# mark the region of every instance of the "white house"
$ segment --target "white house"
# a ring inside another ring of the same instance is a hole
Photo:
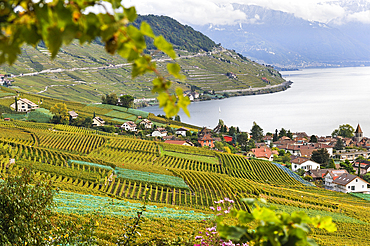
[[[92,125],[95,126],[104,126],[105,122],[103,119],[97,116],[93,118],[93,122]]]
[[[143,125],[144,125],[144,127],[148,129],[152,128],[153,123],[149,120],[148,119],[144,119],[138,124]]]
[[[18,112],[27,112],[32,110],[33,109],[39,108],[39,106],[31,101],[27,99],[23,98],[25,99],[21,99],[17,100],[17,104]],[[14,103],[9,106],[14,109],[16,108],[15,103]]]
[[[76,119],[78,116],[78,114],[74,111],[68,111],[69,114],[71,119]]]
[[[152,132],[151,136],[154,137],[162,137],[167,136],[167,132],[165,128],[161,128],[159,127],[154,131]]]
[[[356,149],[354,150],[340,150],[336,152],[335,158],[339,159],[342,161],[346,160],[350,160],[351,161],[356,159],[357,157],[362,156],[366,159],[369,158],[370,158],[370,151],[360,151]]]
[[[362,193],[366,193],[366,194],[370,193],[370,184],[359,177],[351,174],[345,173],[340,176],[333,181],[334,186],[334,190],[337,191],[345,193],[354,192]]]
[[[324,174],[323,179],[323,183],[325,187],[325,189],[334,190],[335,190],[335,184],[332,182],[343,174],[347,174],[349,173],[345,170],[329,170]]]
[[[311,170],[315,170],[320,169],[320,164],[313,161],[307,158],[303,157],[298,157],[291,160],[292,167],[292,171],[297,171],[298,169],[302,169],[306,171]]]
[[[131,121],[128,121],[126,122],[125,123],[121,125],[121,128],[126,130],[127,131],[137,131],[136,127],[138,126],[135,123]]]
[[[175,135],[181,135],[185,137],[186,137],[186,132],[190,130],[187,129],[182,127],[180,128],[178,128],[175,133],[177,134]]]

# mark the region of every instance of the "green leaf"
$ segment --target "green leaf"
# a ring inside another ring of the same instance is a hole
[[[150,25],[144,21],[141,24],[140,29],[143,35],[145,35],[152,38],[155,38],[155,36]]]
[[[46,38],[46,42],[48,46],[52,58],[55,58],[62,44],[62,37],[61,39],[62,34],[61,30],[57,26],[53,26],[48,28],[48,33]]]
[[[227,225],[217,224],[217,229],[221,237],[226,239],[227,240],[231,240],[237,242],[241,239],[246,232],[247,234],[248,229],[247,227],[229,226]]]
[[[178,100],[178,107],[183,109],[183,110],[188,117],[190,117],[190,114],[187,108],[187,106],[191,103],[189,98],[188,97],[184,97],[183,92],[184,91],[180,88],[176,88],[176,93]]]
[[[136,46],[138,50],[142,50],[146,48],[146,44],[144,36],[137,28],[132,25],[129,25],[126,30],[131,39],[134,41],[134,45]]]
[[[173,51],[173,46],[168,42],[167,42],[163,36],[158,36],[154,38],[154,44],[157,48],[165,53],[170,57],[173,59],[177,58],[176,57],[176,54],[174,50]]]
[[[167,67],[168,72],[176,78],[180,79],[181,81],[184,77],[184,76],[180,74],[181,68],[179,64],[175,63],[169,63],[168,62]]]
[[[132,7],[128,8],[124,8],[124,12],[129,21],[131,22],[135,21],[135,20],[137,17],[137,15],[135,7]]]

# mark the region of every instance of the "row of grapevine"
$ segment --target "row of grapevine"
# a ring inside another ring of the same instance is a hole
[[[99,173],[100,169],[95,169],[91,170],[84,167],[86,166],[79,166],[78,164],[65,167],[61,165],[55,165],[37,162],[34,162],[22,160],[23,161],[18,161],[14,164],[22,168],[32,166],[33,170],[39,171],[50,174],[57,175],[67,176],[71,178],[78,178],[86,181],[95,182],[99,182],[103,177],[107,175],[109,171],[104,170]]]
[[[58,125],[54,125],[53,129],[58,130],[56,131],[61,131],[72,132],[84,134],[91,134],[95,132],[93,129],[80,127],[72,126],[68,125],[56,124]]]
[[[120,150],[127,150],[132,151],[149,153],[159,155],[158,147],[156,143],[151,141],[142,140],[138,140],[129,138],[115,138],[117,139],[110,138],[105,146],[109,146],[108,147]]]
[[[238,155],[231,154],[217,153],[217,155],[221,160],[223,164],[224,167],[228,170],[233,170],[248,171],[253,172],[253,168],[252,166],[245,157]]]
[[[0,127],[0,138],[10,141],[22,144],[29,145],[34,145],[35,142],[33,137],[31,133],[28,131],[20,128],[8,126],[9,127],[1,126]]]
[[[37,132],[37,136],[39,137],[41,147],[65,150],[73,152],[84,153],[89,153],[93,150],[101,146],[105,143],[105,139],[102,137],[94,135],[89,135],[72,133],[56,132]]]
[[[259,192],[251,185],[246,182],[242,184],[238,184],[239,180],[231,178],[225,175],[217,174],[206,172],[186,171],[177,169],[173,170],[176,174],[183,178],[191,188],[195,195],[196,200],[192,201],[203,206],[214,206],[214,201],[220,200],[226,198],[233,199],[235,203],[235,207],[239,209],[246,209],[246,205],[240,202],[240,198],[247,197],[253,197]]]
[[[103,147],[99,149],[90,153],[88,156],[93,158],[102,159],[110,162],[117,163],[117,165],[125,165],[129,163],[138,165],[153,164],[153,163],[157,157],[158,156],[152,153],[142,152],[136,152],[124,150],[121,150],[107,147]]]
[[[155,162],[156,165],[159,165],[164,167],[188,170],[201,171],[206,171],[218,173],[225,173],[225,172],[224,168],[220,165],[216,164],[212,164],[195,160],[192,160],[178,157],[170,156],[165,155],[164,157],[158,158]]]
[[[61,164],[66,165],[67,161],[71,159],[74,160],[90,162],[104,165],[114,167],[116,166],[112,163],[108,162],[105,160],[98,159],[91,157],[76,155],[71,153],[53,150],[38,147],[34,147],[26,145],[15,143],[8,141],[0,139],[0,146],[6,146],[6,152],[9,157],[12,157],[18,160],[23,159],[36,161],[44,163],[55,164]]]
[[[12,123],[16,126],[21,128],[32,129],[44,130],[48,130],[53,128],[54,124],[44,123],[29,122],[23,121],[13,121]]]
[[[179,145],[164,143],[160,143],[160,145],[163,149],[165,151],[177,152],[181,153],[190,154],[200,155],[209,156],[215,156],[215,152],[211,150],[205,148],[201,148],[189,146]]]

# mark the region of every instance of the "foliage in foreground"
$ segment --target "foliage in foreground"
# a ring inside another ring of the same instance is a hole
[[[5,245],[15,245],[22,244],[37,245],[41,243],[46,236],[46,232],[52,229],[50,219],[51,213],[52,215],[51,209],[53,205],[53,194],[54,192],[50,181],[45,181],[41,178],[35,181],[30,169],[24,169],[21,176],[6,176],[4,181],[0,183],[0,241]]]
[[[337,230],[336,226],[332,221],[332,217],[323,217],[317,216],[312,218],[301,211],[290,214],[283,212],[277,212],[270,208],[264,207],[260,207],[253,198],[241,199],[250,206],[256,205],[254,209],[250,211],[245,211],[241,210],[237,211],[231,211],[231,216],[238,219],[238,225],[228,225],[224,223],[223,216],[218,217],[217,222],[217,229],[221,237],[226,240],[231,240],[234,242],[247,242],[251,245],[270,245],[274,246],[289,245],[317,245],[314,240],[308,237],[308,235],[311,231],[310,225],[314,228],[323,229],[329,232],[333,232]],[[260,202],[266,203],[265,199],[260,199]],[[253,226],[251,227],[251,222]]]
[[[125,8],[120,1],[114,0],[97,1],[99,0],[74,1],[68,0],[40,1],[22,0],[18,1],[6,1],[1,3],[0,52],[0,64],[7,63],[11,65],[16,61],[24,43],[36,47],[42,40],[51,54],[51,58],[55,58],[63,44],[68,45],[75,39],[79,40],[80,44],[89,43],[100,37],[105,46],[106,52],[113,55],[117,53],[132,64],[132,78],[151,72],[157,76],[153,81],[152,93],[158,93],[159,106],[163,108],[168,117],[176,116],[181,107],[188,116],[187,105],[191,104],[189,99],[183,96],[182,89],[177,87],[175,95],[171,95],[168,90],[171,84],[169,77],[180,80],[185,78],[180,73],[180,66],[173,62],[167,64],[168,75],[162,75],[157,69],[155,64],[150,56],[145,54],[146,45],[145,38],[153,39],[153,44],[161,51],[170,57],[173,61],[177,57],[172,45],[161,36],[155,36],[149,24],[142,22],[139,29],[132,25],[137,16],[135,7]],[[88,10],[92,7],[99,8],[102,13],[96,14]],[[108,11],[107,6],[112,6]]]

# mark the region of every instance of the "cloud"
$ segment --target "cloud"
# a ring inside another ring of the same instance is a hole
[[[365,23],[370,23],[370,12],[368,11],[353,13],[348,12],[345,7],[340,6],[344,1],[314,0],[256,0],[129,0],[128,3],[135,6],[139,14],[146,14],[165,15],[173,18],[184,24],[197,25],[213,24],[217,25],[254,22],[259,20],[254,18],[250,19],[242,11],[233,9],[231,4],[235,3],[252,5],[256,5],[275,10],[279,10],[285,12],[292,13],[297,17],[312,21],[318,21],[323,23],[334,22],[340,24],[349,21],[357,21]],[[364,0],[365,3],[370,0]]]
[[[217,25],[232,24],[236,23],[240,20],[246,19],[246,15],[240,10],[234,10],[231,4],[226,1],[197,0],[168,0],[170,1],[162,0],[135,0],[130,2],[130,4],[135,6],[139,14],[147,14],[166,15],[175,19],[184,24],[203,25],[212,23]]]
[[[346,19],[349,21],[355,21],[367,24],[370,24],[370,10],[366,10],[368,11],[356,12],[358,13],[349,14]]]

